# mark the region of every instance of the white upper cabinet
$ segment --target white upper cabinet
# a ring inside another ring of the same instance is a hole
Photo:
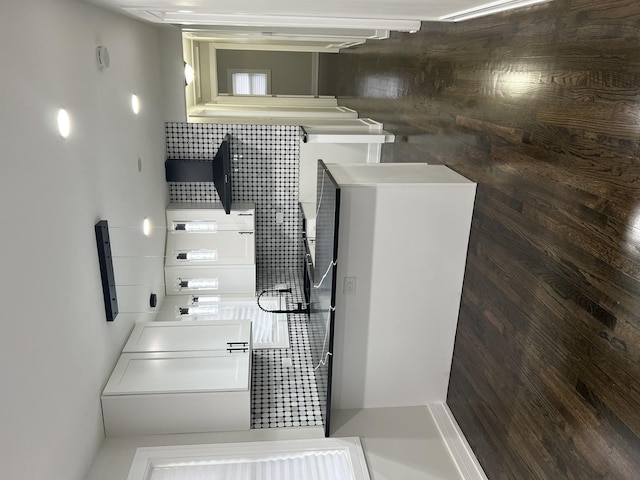
[[[194,294],[212,294],[255,295],[256,283],[255,234],[255,208],[251,203],[234,202],[231,212],[227,215],[221,205],[214,203],[171,203],[166,210],[167,225],[168,229],[167,233],[165,255],[165,295]]]

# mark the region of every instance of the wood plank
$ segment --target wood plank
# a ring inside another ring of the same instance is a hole
[[[449,389],[448,402],[490,479],[535,479],[640,478],[640,244],[640,3],[629,0],[557,0],[543,4],[460,23],[425,23],[417,34],[394,33],[389,40],[375,41],[339,53],[330,62],[339,102],[385,124],[385,128],[397,134],[397,143],[382,148],[384,161],[416,161],[444,164],[478,183],[472,230]]]

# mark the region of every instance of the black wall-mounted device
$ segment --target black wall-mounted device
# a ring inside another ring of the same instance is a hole
[[[118,313],[118,307],[115,282],[108,226],[107,220],[101,220],[95,224],[95,230],[100,269],[105,309],[107,321],[113,321],[116,317]]]

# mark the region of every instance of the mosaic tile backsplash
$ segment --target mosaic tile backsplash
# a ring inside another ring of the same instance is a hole
[[[256,262],[258,270],[269,268],[299,268],[303,261],[304,251],[300,240],[302,227],[298,207],[299,149],[299,126],[192,123],[174,123],[165,124],[167,159],[212,160],[225,134],[229,133],[233,172],[232,183],[232,201],[251,202],[256,205]],[[169,182],[169,202],[217,202],[219,198],[212,182]],[[276,223],[276,213],[283,213],[283,223]]]

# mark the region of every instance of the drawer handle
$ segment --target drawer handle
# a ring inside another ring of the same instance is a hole
[[[240,345],[244,347],[246,347],[248,344],[248,342],[227,342],[227,344],[229,347],[233,347],[235,345]]]
[[[239,231],[238,233],[241,235],[246,235],[244,234],[252,235],[255,233],[252,231]]]
[[[173,231],[176,232],[199,233],[197,232],[212,233],[218,230],[217,222],[213,220],[207,221],[173,221]]]
[[[240,348],[229,348],[226,350],[230,353],[242,351],[240,352],[245,353],[249,350],[248,349],[247,347],[242,347]]]
[[[200,250],[183,251],[177,252],[176,257],[177,260],[183,260],[189,262],[195,262],[218,261],[218,254],[217,249],[211,250],[200,249]]]
[[[238,216],[253,216],[253,213],[238,213]]]
[[[219,282],[217,278],[206,278],[186,279],[178,278],[175,285],[178,291],[184,288],[188,289],[197,290],[202,290],[211,289],[215,290],[219,288]]]

